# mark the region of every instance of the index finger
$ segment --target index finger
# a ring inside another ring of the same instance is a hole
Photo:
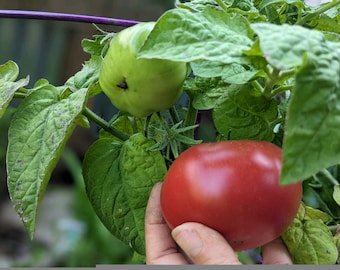
[[[145,219],[145,233],[146,255],[146,264],[185,264],[187,263],[183,256],[178,251],[177,245],[172,238],[170,229],[166,223],[162,215],[160,203],[160,194],[162,183],[157,183],[153,188],[151,192],[146,210]]]
[[[274,240],[267,244],[262,247],[263,260],[263,264],[292,264],[292,260],[286,247],[284,243],[281,238],[278,238]]]

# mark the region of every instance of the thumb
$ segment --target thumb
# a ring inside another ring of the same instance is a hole
[[[238,259],[236,254],[221,234],[214,230],[201,224],[192,222],[188,222],[181,225],[175,228],[172,232],[172,236],[176,242],[180,247],[186,254],[194,264],[213,264],[217,265],[236,264],[241,264]]]

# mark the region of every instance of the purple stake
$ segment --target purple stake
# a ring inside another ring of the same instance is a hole
[[[45,20],[66,21],[79,22],[88,23],[101,24],[118,26],[127,27],[140,23],[139,21],[126,20],[103,17],[83,15],[61,13],[47,12],[31,11],[15,10],[0,10],[0,18],[11,18],[34,19]]]

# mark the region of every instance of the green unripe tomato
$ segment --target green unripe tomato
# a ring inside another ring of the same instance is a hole
[[[167,109],[174,105],[181,95],[183,83],[187,75],[187,64],[182,62],[176,62],[167,60],[155,59],[137,59],[137,53],[154,27],[155,22],[147,22],[138,24],[123,30],[116,35],[111,42],[109,49],[103,60],[99,78],[99,83],[103,91],[109,98],[114,106],[121,110],[129,113],[134,116],[140,117],[144,117],[156,112]]]

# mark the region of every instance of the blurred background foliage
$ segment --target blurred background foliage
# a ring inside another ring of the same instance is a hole
[[[62,158],[53,174],[40,210],[35,238],[31,241],[17,216],[9,199],[6,183],[5,159],[7,142],[7,132],[12,112],[8,111],[0,120],[0,267],[22,266],[29,267],[36,266],[49,267],[84,267],[99,264],[110,264],[141,263],[134,259],[131,249],[112,236],[102,224],[94,213],[85,193],[81,169],[81,162],[85,152],[92,142],[96,139],[97,133],[92,129],[77,128],[69,142]],[[89,55],[83,52],[80,41],[85,38],[90,38],[98,32],[93,25],[81,23],[0,18],[0,65],[10,60],[16,61],[20,69],[20,78],[30,75],[31,87],[39,78],[45,78],[55,85],[62,85],[70,77],[82,68],[82,63],[88,59]],[[0,9],[27,10],[70,13],[146,21],[156,20],[163,12],[173,7],[173,0],[85,0],[79,1],[71,0],[32,0],[28,1],[12,0],[1,0]],[[113,113],[111,104],[107,100],[105,96],[101,95],[95,100],[91,101],[90,105],[93,110],[104,117],[109,117]],[[120,31],[119,27],[100,25],[98,26],[107,31]],[[13,108],[18,103],[13,102]]]

